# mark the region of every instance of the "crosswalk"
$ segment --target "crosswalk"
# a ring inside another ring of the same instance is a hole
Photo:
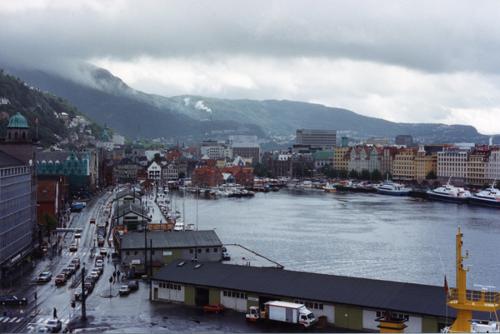
[[[25,318],[23,317],[16,317],[0,316],[0,323],[4,323],[2,324],[9,323],[19,323]]]

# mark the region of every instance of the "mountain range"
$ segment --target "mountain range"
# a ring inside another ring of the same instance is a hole
[[[168,97],[141,92],[130,87],[119,78],[104,69],[87,64],[81,65],[78,72],[84,74],[77,78],[71,78],[43,70],[13,69],[8,70],[36,87],[67,99],[82,112],[100,124],[109,126],[130,139],[139,137],[154,138],[158,137],[197,140],[232,134],[253,134],[263,138],[285,138],[292,139],[297,128],[309,128],[347,130],[351,136],[359,138],[379,137],[392,138],[400,134],[409,134],[421,143],[439,143],[464,142],[487,143],[490,136],[480,134],[473,126],[424,123],[398,123],[361,115],[346,109],[330,107],[318,104],[281,100],[272,100],[224,99],[191,95]]]

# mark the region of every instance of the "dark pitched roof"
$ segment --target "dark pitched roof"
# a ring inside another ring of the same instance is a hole
[[[141,191],[135,191],[128,189],[121,191],[116,194],[114,200],[118,200],[124,197],[128,196],[132,196],[137,199],[140,199],[144,193]]]
[[[195,268],[193,262],[187,262],[182,266],[177,265],[182,261],[174,261],[155,274],[153,279],[203,286],[221,288],[251,292],[268,295],[289,297],[301,300],[308,300],[361,306],[375,309],[401,311],[417,314],[422,314],[446,317],[445,292],[443,287],[360,278],[292,271],[275,268],[255,267],[223,264],[216,262],[203,262],[200,268]],[[448,315],[454,315],[453,311],[449,310]]]
[[[0,167],[5,167],[18,166],[22,165],[21,166],[27,165],[25,163],[18,159],[2,151],[0,151]]]
[[[141,206],[134,203],[123,203],[116,208],[113,218],[117,219],[131,212],[143,217],[148,221],[150,220],[148,216],[144,212],[144,211],[141,207]]]
[[[214,230],[205,230],[203,231],[190,231],[168,232],[158,231],[154,232],[150,232],[147,234],[148,244],[149,246],[149,239],[152,239],[153,248],[178,248],[201,247],[217,247],[223,245]],[[140,249],[144,248],[144,233],[132,232],[123,235],[121,238],[121,249]]]

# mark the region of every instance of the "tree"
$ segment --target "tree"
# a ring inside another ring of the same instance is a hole
[[[259,177],[268,177],[270,174],[268,168],[262,163],[258,163],[254,164],[254,174]]]
[[[320,169],[321,173],[322,173],[329,178],[334,178],[338,177],[338,172],[335,168],[334,170],[330,165],[325,165]]]
[[[380,181],[382,179],[382,175],[378,169],[376,169],[372,171],[371,176],[371,180],[376,181]]]
[[[349,177],[355,179],[359,178],[359,173],[355,170],[354,169],[349,172]]]
[[[44,219],[44,227],[49,241],[50,243],[50,237],[51,233],[57,226],[57,221],[53,216],[48,214],[49,213],[45,213],[43,217]]]
[[[361,172],[360,178],[363,180],[369,180],[371,177],[371,175],[368,169],[363,169]]]
[[[339,170],[338,175],[340,178],[344,178],[344,179],[348,177],[348,171],[343,169],[341,170]]]
[[[437,179],[437,177],[434,171],[431,170],[426,176],[426,179],[429,180],[433,180]]]

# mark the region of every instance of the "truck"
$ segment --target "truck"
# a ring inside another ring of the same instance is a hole
[[[316,323],[317,320],[314,314],[302,304],[280,301],[269,301],[264,304],[264,309],[262,310],[255,306],[251,306],[248,313],[246,315],[246,320],[254,322],[260,320],[268,320],[300,325],[304,328],[308,328]]]

